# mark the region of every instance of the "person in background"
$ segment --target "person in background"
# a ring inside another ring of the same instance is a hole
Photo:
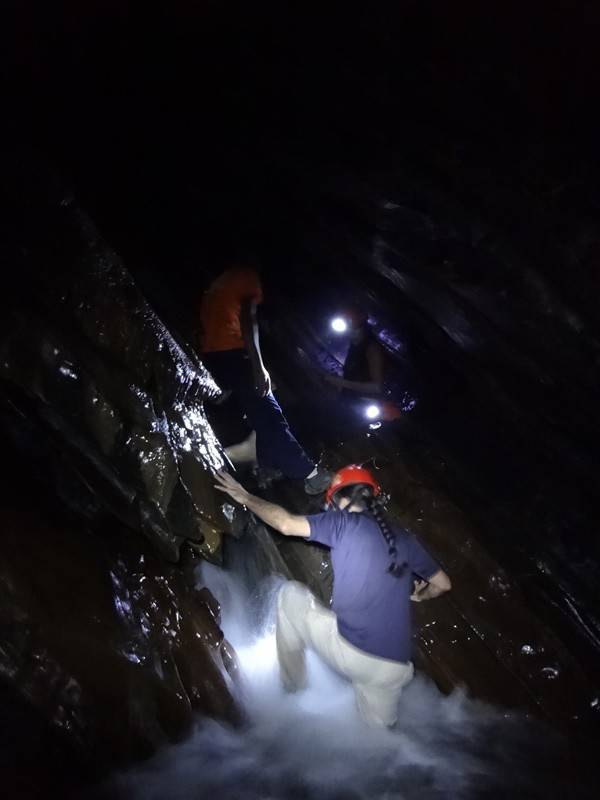
[[[344,362],[342,377],[328,373],[324,378],[328,383],[341,391],[344,396],[378,397],[383,393],[384,373],[384,359],[381,346],[373,334],[369,325],[367,314],[357,307],[352,307],[345,312],[344,317],[348,324],[350,339],[350,345]]]
[[[304,480],[305,491],[310,494],[319,494],[325,490],[330,480],[329,474],[319,468],[305,452],[292,433],[280,406],[272,393],[270,377],[264,365],[260,348],[257,318],[257,307],[262,301],[262,288],[257,270],[253,266],[237,265],[226,269],[210,286],[203,296],[200,311],[200,328],[202,360],[220,387],[232,394],[245,414],[252,431],[248,439],[225,450],[232,463],[255,462],[263,469],[278,470],[288,478]]]
[[[350,408],[355,407],[357,402],[362,400],[375,402],[376,415],[375,419],[390,422],[401,417],[400,409],[390,400],[384,396],[384,384],[385,362],[383,349],[370,327],[367,314],[356,305],[346,311],[342,318],[349,328],[350,344],[343,365],[342,377],[328,372],[323,375],[324,380],[340,392],[341,399],[347,402]]]
[[[451,580],[414,536],[399,527],[392,527],[385,518],[380,504],[381,488],[370,471],[358,465],[348,465],[335,475],[326,493],[329,510],[321,514],[300,516],[250,494],[227,473],[218,472],[216,487],[246,507],[267,524],[283,535],[300,537],[330,547],[334,581],[332,608],[325,608],[302,583],[291,581],[284,584],[278,595],[276,637],[281,680],[286,691],[298,691],[306,686],[305,648],[313,650],[331,667],[351,682],[360,714],[370,726],[391,727],[397,720],[397,707],[402,690],[412,679],[410,601],[419,602],[437,597],[451,588]]]

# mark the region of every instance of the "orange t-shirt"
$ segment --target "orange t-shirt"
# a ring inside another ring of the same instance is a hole
[[[249,298],[258,304],[262,302],[262,290],[259,277],[256,271],[249,267],[232,267],[223,272],[211,285],[202,298],[200,312],[202,352],[214,352],[245,348],[241,327],[241,308],[243,300]]]

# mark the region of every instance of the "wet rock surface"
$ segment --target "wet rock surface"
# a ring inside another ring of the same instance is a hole
[[[28,449],[34,468],[38,454],[55,463],[54,477],[64,500],[90,518],[109,510],[128,526],[141,531],[167,560],[177,561],[182,542],[188,541],[205,557],[218,560],[222,533],[231,531],[235,512],[231,505],[219,501],[212,488],[210,472],[224,465],[222,449],[204,417],[203,401],[220,396],[218,389],[191,349],[175,340],[153,311],[116,254],[107,245],[75,200],[43,166],[27,163],[32,154],[17,153],[12,165],[4,164],[4,199],[11,212],[3,245],[4,261],[10,271],[0,337],[3,425],[20,449]]]
[[[476,696],[529,709],[573,733],[574,746],[598,741],[599,628],[597,507],[598,501],[598,230],[597,12],[590,3],[571,8],[532,3],[515,7],[420,2],[385,4],[367,13],[288,19],[212,4],[194,15],[191,6],[153,15],[106,4],[100,25],[95,10],[51,12],[34,25],[26,2],[16,12],[15,67],[27,86],[17,92],[15,136],[33,141],[73,174],[85,203],[174,331],[191,335],[196,296],[217,266],[255,246],[264,255],[266,315],[271,327],[269,360],[285,410],[315,456],[325,447],[330,465],[373,457],[394,500],[389,508],[431,548],[454,578],[452,596],[416,609],[421,665],[445,688],[464,682]],[[92,406],[70,391],[109,335],[71,308],[63,320],[52,311],[65,308],[56,262],[70,263],[53,239],[67,212],[51,202],[32,210],[44,226],[18,228],[7,215],[8,278],[25,299],[22,317],[3,315],[3,329],[19,333],[4,388],[6,428],[33,465],[50,463],[63,499],[92,520],[103,508],[145,534],[173,560],[187,539],[215,558],[202,523],[220,531],[219,511],[196,514],[189,501],[193,478],[183,468],[185,450],[172,444],[185,424],[169,396],[162,405],[146,369],[146,341],[121,324],[120,353],[131,343],[126,369],[159,410],[148,415],[141,398],[132,424],[113,385],[105,395],[102,369],[93,368]],[[325,333],[329,314],[358,295],[388,353],[389,387],[405,418],[375,434],[337,430],[337,401],[306,366],[312,362],[339,370],[340,348]],[[258,528],[237,551],[259,561],[255,574],[277,571],[309,581],[326,597],[328,580],[320,552],[303,543],[282,543]],[[138,300],[123,303],[121,277],[116,278],[114,319],[140,308]],[[295,489],[275,487],[270,496],[306,508]],[[52,268],[27,272],[35,249]],[[576,796],[580,771],[572,771],[563,794]],[[52,410],[41,398],[64,396],[65,408]],[[150,426],[167,409],[167,430]],[[121,444],[129,425],[133,457]],[[136,457],[151,450],[154,459],[141,467]],[[192,380],[185,401],[197,398]]]
[[[240,717],[226,676],[222,650],[228,649],[219,626],[218,606],[207,591],[197,590],[184,570],[158,557],[143,541],[112,522],[102,531],[76,529],[71,522],[43,519],[39,513],[21,508],[5,508],[3,514],[1,585],[2,597],[2,644],[0,650],[1,680],[19,694],[54,733],[56,750],[59,743],[70,753],[74,770],[100,770],[152,754],[159,745],[182,738],[190,728],[194,711],[236,722]]]
[[[198,558],[220,561],[223,534],[239,533],[244,515],[213,492],[212,472],[223,465],[222,450],[204,415],[203,402],[220,393],[196,357],[173,339],[140,293],[130,275],[73,199],[45,169],[18,158],[4,172],[3,188],[12,210],[2,243],[3,260],[10,270],[0,326],[0,432],[5,470],[0,495],[0,693],[14,735],[6,741],[1,764],[5,797],[46,796],[52,787],[68,795],[77,784],[153,753],[158,747],[186,736],[197,713],[237,724],[242,718],[235,694],[237,661],[219,626],[219,606],[207,589],[196,587],[193,572]]]

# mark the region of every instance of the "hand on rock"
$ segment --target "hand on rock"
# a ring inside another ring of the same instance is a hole
[[[420,602],[421,600],[420,594],[428,585],[427,581],[423,580],[415,580],[413,589],[413,593],[411,594],[410,599],[414,602]]]
[[[216,489],[227,494],[235,501],[243,505],[248,497],[248,492],[228,473],[221,470],[216,473],[216,477],[217,483],[214,485]]]

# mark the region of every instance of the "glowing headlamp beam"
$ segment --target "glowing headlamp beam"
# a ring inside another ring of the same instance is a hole
[[[331,328],[337,333],[344,333],[348,330],[348,325],[345,319],[341,317],[334,317],[331,322]]]
[[[371,404],[366,407],[365,411],[365,415],[367,419],[374,420],[380,416],[381,410],[377,404]]]

